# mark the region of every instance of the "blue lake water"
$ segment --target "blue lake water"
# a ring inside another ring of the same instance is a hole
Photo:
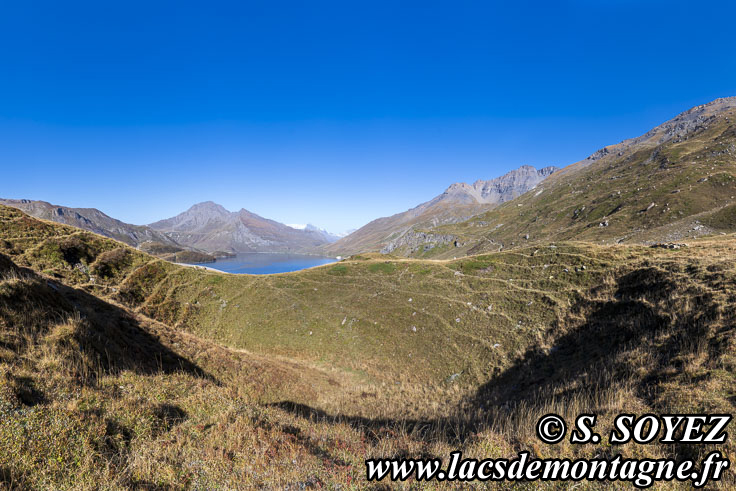
[[[334,258],[281,253],[241,253],[232,258],[219,259],[213,263],[204,263],[199,265],[219,270],[227,273],[244,274],[269,274],[295,271],[338,261]]]

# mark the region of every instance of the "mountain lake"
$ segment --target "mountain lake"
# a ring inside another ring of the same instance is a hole
[[[213,263],[202,263],[197,265],[229,273],[240,274],[270,274],[296,271],[317,266],[336,262],[338,259],[325,257],[284,253],[239,253],[235,257],[219,259]]]

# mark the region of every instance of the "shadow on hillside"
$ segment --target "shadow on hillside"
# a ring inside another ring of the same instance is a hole
[[[80,340],[83,349],[90,350],[93,355],[98,357],[106,373],[117,373],[124,370],[130,370],[140,374],[149,374],[182,372],[214,380],[212,376],[191,361],[181,356],[163,344],[157,336],[142,327],[137,319],[124,309],[104,301],[84,291],[60,285],[55,285],[58,290],[75,308],[86,322],[87,329],[83,333],[84,339]]]
[[[567,319],[551,330],[560,332],[549,350],[531,349],[511,367],[488,381],[458,407],[454,416],[432,420],[396,420],[335,416],[314,408],[287,400],[274,405],[301,417],[324,421],[344,422],[362,430],[368,439],[376,439],[393,427],[400,427],[419,436],[427,434],[454,443],[462,443],[468,436],[495,426],[517,406],[537,407],[557,401],[564,405],[578,396],[580,401],[600,389],[607,389],[612,385],[632,382],[641,398],[652,403],[656,394],[656,386],[677,375],[682,354],[692,351],[703,345],[714,355],[722,348],[712,342],[708,344],[709,327],[719,315],[718,306],[710,294],[696,286],[679,284],[668,272],[646,267],[621,276],[613,289],[595,288],[572,306]],[[644,350],[649,364],[646,377],[634,373],[625,356],[636,354],[637,350]]]
[[[163,344],[154,333],[148,331],[125,309],[104,301],[84,291],[46,280],[30,270],[18,267],[6,257],[0,254],[0,280],[6,280],[0,295],[0,325],[9,326],[6,330],[16,331],[16,335],[8,336],[4,346],[19,353],[26,348],[29,339],[35,344],[56,334],[51,332],[57,326],[65,323],[71,326],[66,331],[62,329],[53,341],[68,357],[90,361],[94,364],[94,372],[113,374],[128,370],[141,374],[185,372],[200,377],[216,380],[194,363],[179,355]]]
[[[622,276],[617,282],[612,300],[582,300],[572,307],[571,314],[580,317],[583,321],[555,340],[553,347],[546,351],[535,349],[529,351],[509,369],[480,387],[469,406],[482,408],[500,405],[512,406],[524,402],[530,403],[558,391],[558,397],[568,399],[577,394],[586,395],[613,384],[636,380],[637,395],[648,402],[653,402],[653,387],[677,375],[681,356],[694,350],[707,339],[710,322],[718,317],[718,306],[710,293],[680,285],[667,273],[654,268],[643,268]],[[624,354],[632,354],[637,350],[647,357],[647,376],[639,379]],[[574,387],[560,394],[559,388]]]

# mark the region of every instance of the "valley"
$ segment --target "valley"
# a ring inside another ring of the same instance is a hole
[[[22,199],[0,199],[0,204],[19,209],[35,217],[81,228],[125,243],[147,253],[175,263],[213,263],[219,258],[233,258],[237,253],[260,252],[272,252],[312,254],[321,252],[320,246],[336,241],[337,237],[312,225],[307,225],[299,229],[266,219],[242,209],[237,213],[231,213],[213,202],[199,203],[180,215],[148,225],[132,225],[113,218],[94,208],[71,208],[51,204],[47,202]]]
[[[736,2],[543,2],[224,2],[4,2],[0,17],[0,394],[0,491],[63,491],[471,491],[736,490],[736,38],[729,22],[736,17]]]
[[[213,202],[203,202],[193,206],[188,210],[174,217],[156,222],[148,225],[153,229],[166,234],[170,238],[188,246],[210,251],[226,251],[231,253],[255,252],[314,253],[321,246],[334,240],[322,230],[310,227],[298,229],[267,219],[243,209],[237,212],[230,212],[220,205]]]
[[[33,219],[11,208],[0,208],[3,272],[0,300],[5,345],[2,364],[6,374],[3,403],[12,416],[1,428],[7,442],[17,425],[42,424],[35,447],[18,445],[18,454],[4,456],[6,482],[64,483],[113,478],[122,485],[153,481],[188,486],[224,483],[276,486],[313,479],[333,486],[360,482],[365,456],[407,452],[442,456],[457,447],[469,455],[502,456],[521,446],[541,455],[572,451],[536,443],[531,426],[538,416],[553,409],[569,416],[584,409],[597,411],[606,422],[615,412],[676,411],[731,412],[733,348],[734,257],[736,236],[700,239],[681,249],[563,242],[453,260],[418,260],[370,254],[300,272],[261,276],[227,275],[173,265],[89,232]],[[688,450],[658,446],[647,448],[648,455],[661,456]],[[53,465],[31,459],[40,450],[60,456]],[[193,468],[190,459],[205,450],[207,459]],[[594,444],[579,448],[586,456],[599,452]],[[617,449],[625,454],[642,449],[625,445]],[[262,448],[262,454],[243,453],[246,448]],[[276,465],[283,469],[277,474],[262,473]]]
[[[450,187],[445,194],[404,214],[377,221],[335,242],[316,227],[293,228],[245,211],[231,212],[212,202],[199,204],[177,217],[132,229],[97,214],[27,202],[0,206],[0,442],[11,451],[0,454],[0,482],[11,488],[131,488],[292,487],[365,488],[365,459],[398,456],[444,458],[455,450],[480,458],[505,458],[524,450],[537,457],[701,458],[712,449],[734,456],[733,442],[720,445],[571,443],[544,444],[535,436],[534,423],[550,411],[572,420],[582,412],[595,412],[606,435],[617,413],[733,413],[735,400],[736,206],[735,98],[695,107],[640,137],[605,148],[587,159],[559,170],[523,168],[496,180]],[[271,274],[232,274],[177,264],[143,246],[151,241],[186,251],[255,253],[262,248],[314,254],[352,249],[349,257],[304,270]],[[730,472],[722,486],[736,485]],[[460,482],[438,486],[463,489]]]

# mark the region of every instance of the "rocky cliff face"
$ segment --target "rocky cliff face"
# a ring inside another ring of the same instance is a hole
[[[188,210],[174,217],[150,224],[150,227],[165,234],[172,239],[182,244],[213,252],[217,251],[236,252],[284,252],[307,253],[316,252],[317,248],[329,242],[320,231],[296,229],[272,220],[267,219],[243,209],[237,212],[230,212],[220,205],[210,201],[194,205]]]
[[[428,203],[438,203],[444,201],[466,204],[500,204],[526,193],[559,168],[550,165],[538,170],[531,166],[525,165],[502,176],[491,180],[479,180],[471,185],[464,183],[453,183],[443,194]]]
[[[399,250],[406,254],[414,254],[418,252],[427,252],[439,246],[452,245],[456,247],[460,246],[454,235],[419,232],[408,230],[408,231],[382,248],[380,252],[384,254],[389,254]]]

